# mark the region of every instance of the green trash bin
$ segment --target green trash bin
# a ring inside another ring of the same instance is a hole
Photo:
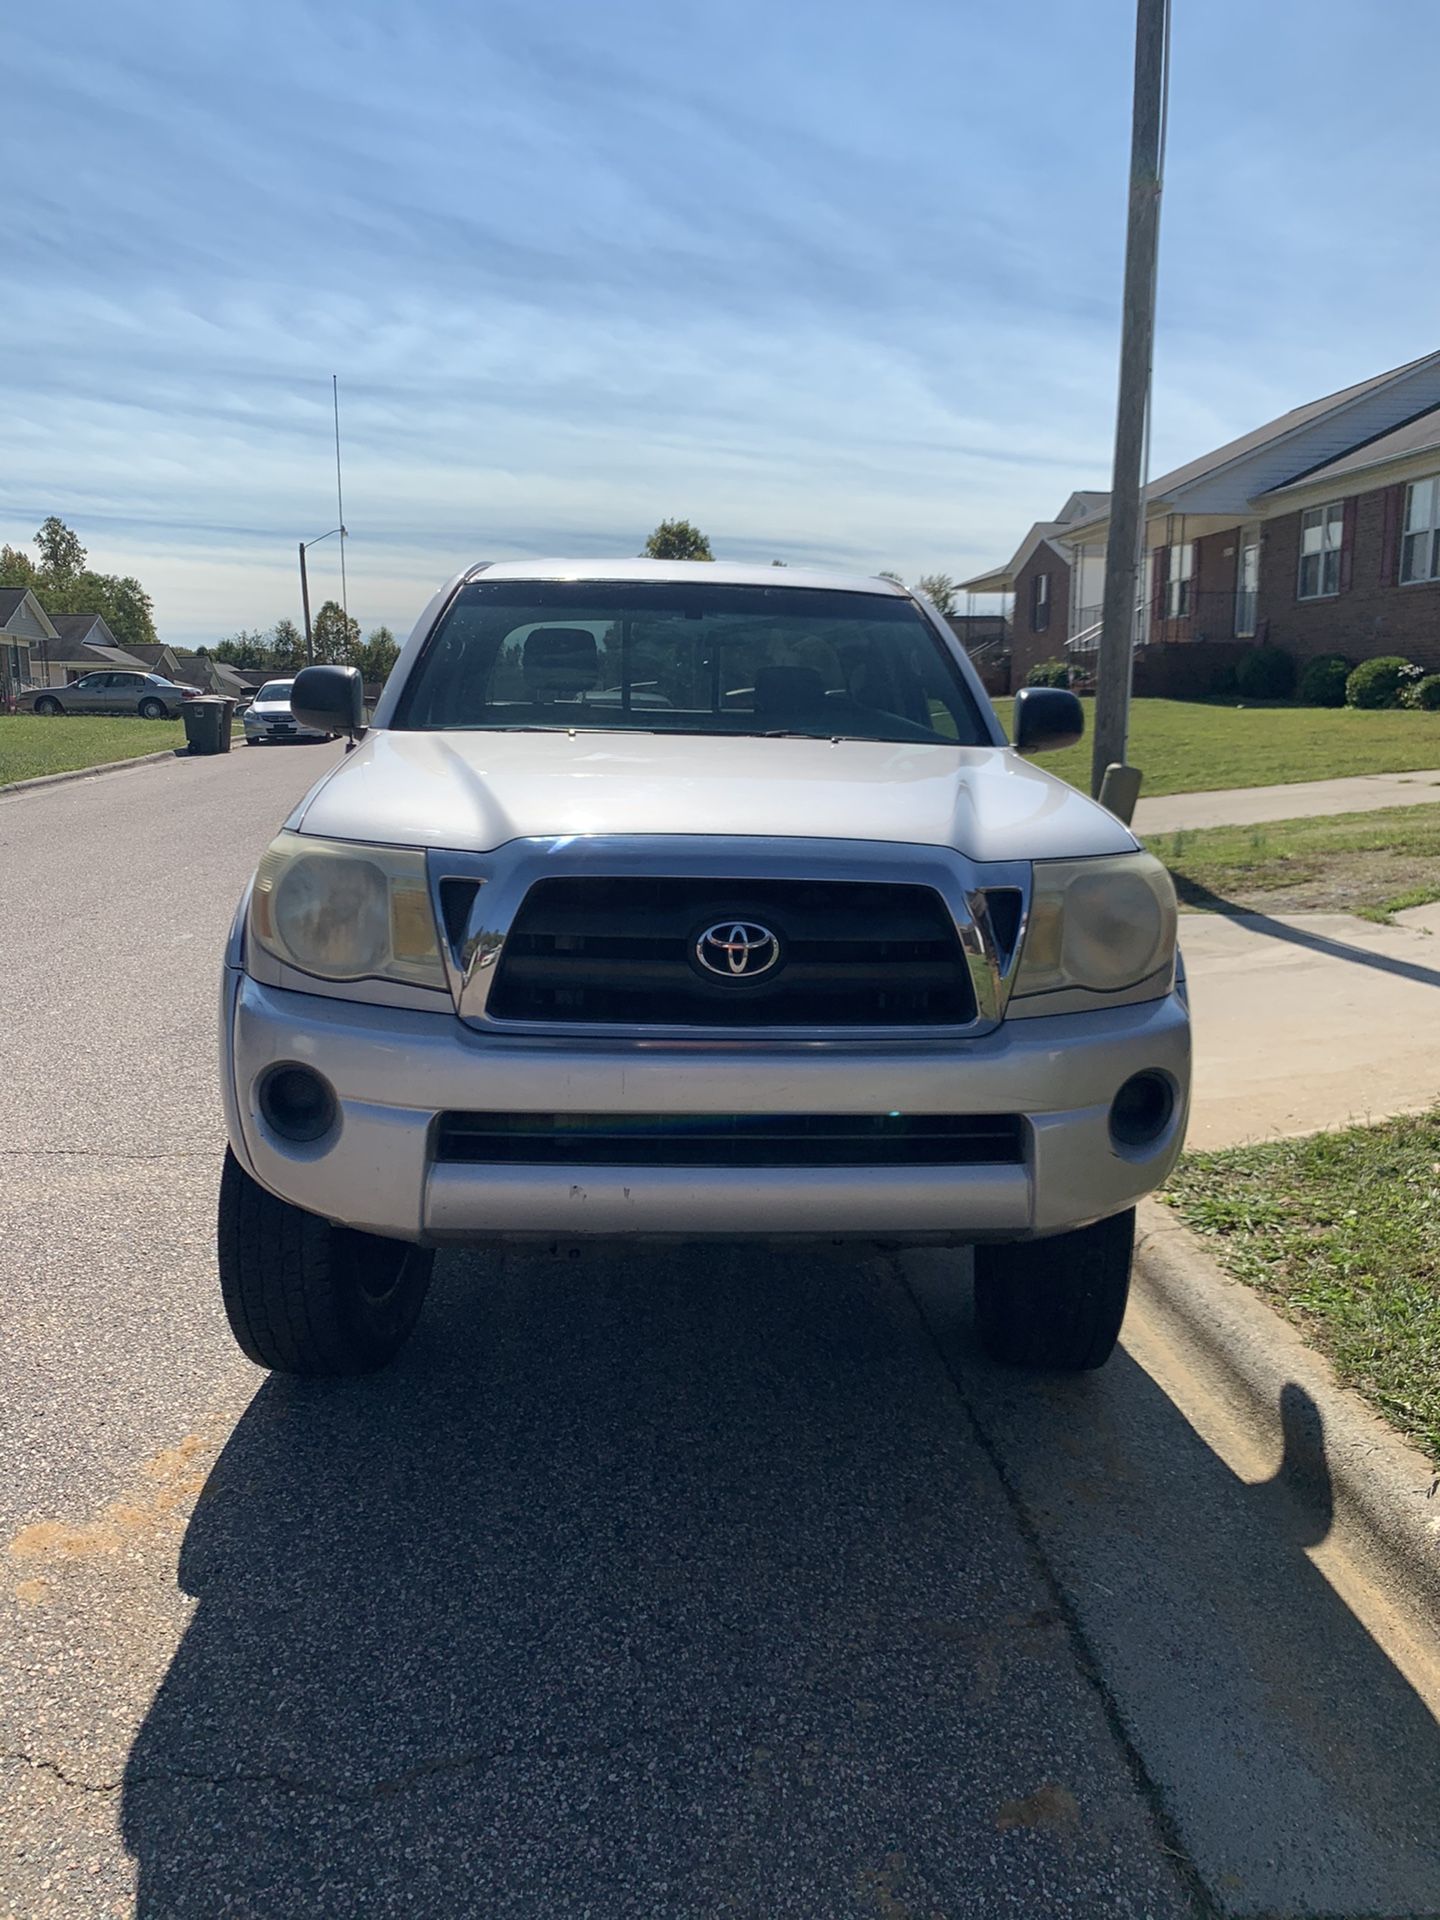
[[[193,755],[208,755],[228,751],[230,743],[230,713],[234,703],[214,696],[202,696],[185,702],[181,710],[186,735],[187,751]]]

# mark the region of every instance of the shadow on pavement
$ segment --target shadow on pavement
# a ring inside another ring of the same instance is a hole
[[[1207,1861],[1269,1850],[1271,1881],[1298,1886],[1392,1851],[1369,1913],[1440,1905],[1388,1897],[1401,1884],[1440,1893],[1433,1848],[1412,1830],[1435,1804],[1437,1732],[1424,1707],[1308,1563],[1288,1506],[1238,1484],[1131,1361],[1087,1382],[1038,1382],[995,1373],[974,1356],[958,1263],[928,1256],[924,1303],[949,1368],[894,1266],[849,1255],[688,1248],[669,1255],[443,1260],[425,1326],[401,1365],[364,1383],[264,1383],[220,1458],[186,1535],[179,1576],[199,1607],[130,1753],[122,1810],[143,1916],[286,1915],[782,1916],[1179,1915],[1193,1912],[994,1463],[1020,1495],[1093,1642],[1127,1721],[1158,1744],[1157,1776]],[[1298,1404],[1290,1417],[1315,1471],[1317,1438]]]
[[[1123,1349],[1091,1380],[1024,1380],[989,1366],[974,1350],[967,1302],[920,1256],[912,1256],[910,1281],[989,1449],[1032,1522],[1134,1742],[1211,1897],[1226,1914],[1425,1915],[1440,1910],[1440,1728],[1428,1707],[1306,1554],[1330,1534],[1334,1504],[1322,1414],[1304,1388],[1290,1383],[1279,1402],[1284,1452],[1269,1479],[1247,1485],[1196,1433],[1161,1389]]]
[[[1440,987],[1440,971],[1306,930],[1234,902],[1181,875],[1175,875],[1176,893],[1182,906],[1208,911],[1242,922],[1255,933],[1351,964],[1366,967],[1421,985]]]

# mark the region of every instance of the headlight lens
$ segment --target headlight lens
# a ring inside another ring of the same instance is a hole
[[[443,988],[446,983],[428,889],[424,852],[331,841],[285,832],[276,838],[260,862],[251,899],[250,930],[257,943],[281,962],[319,977],[338,980],[388,978],[414,985]]]
[[[1177,911],[1173,887],[1166,869],[1150,854],[1138,852],[1092,859],[1035,863],[1029,920],[1013,994],[1014,998],[1078,988],[1096,992],[1116,992],[1136,985],[1174,963]]]

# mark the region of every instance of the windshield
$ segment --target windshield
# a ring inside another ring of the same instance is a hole
[[[256,702],[271,702],[288,701],[293,687],[293,680],[279,680],[264,684],[254,697]]]
[[[797,735],[976,745],[991,744],[984,721],[945,645],[911,601],[890,594],[694,583],[479,581],[463,587],[415,666],[391,725],[401,730],[527,729]]]

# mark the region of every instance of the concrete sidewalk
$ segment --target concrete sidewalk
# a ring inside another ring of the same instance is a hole
[[[1189,1145],[1213,1149],[1276,1136],[1323,1130],[1426,1108],[1440,1098],[1440,1055],[1431,1038],[1440,1006],[1440,906],[1411,909],[1393,929],[1334,912],[1276,915],[1183,914],[1180,928],[1194,1018],[1196,1060]]]
[[[1440,769],[1393,774],[1381,774],[1269,786],[1187,793],[1140,800],[1135,812],[1134,829],[1142,836],[1227,825],[1247,825],[1279,820],[1377,810],[1391,807],[1440,802]]]

